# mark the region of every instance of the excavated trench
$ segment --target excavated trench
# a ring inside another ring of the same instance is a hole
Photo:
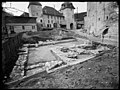
[[[45,65],[44,63],[47,61],[43,61],[32,63],[28,63],[29,58],[28,57],[29,53],[29,49],[33,47],[29,47],[27,52],[27,56],[25,53],[26,57],[26,60],[23,65],[24,67],[23,72],[24,70],[24,73],[22,77],[27,76],[29,74],[28,71],[33,70],[37,69],[36,70],[38,69],[39,71],[39,68],[43,68]],[[96,46],[100,45],[100,42],[99,44],[94,42],[92,47],[86,47],[83,49],[89,49],[87,50],[92,49],[96,49]],[[62,64],[58,65],[58,64],[53,67],[49,69],[51,70],[59,67],[62,65]],[[114,47],[110,45],[104,45],[102,46],[106,46],[110,48],[110,49]],[[33,75],[35,74],[34,72]],[[16,80],[15,78],[14,80]],[[83,52],[83,54],[84,54],[84,53]],[[65,64],[63,64],[63,65],[64,65]],[[41,70],[42,69],[40,69],[40,70]]]

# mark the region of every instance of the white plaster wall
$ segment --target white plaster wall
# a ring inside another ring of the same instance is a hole
[[[66,8],[66,9],[60,11],[62,12],[64,17],[65,17],[66,25],[67,25],[67,29],[70,29],[70,24],[73,23],[73,28],[75,28],[74,13],[74,9],[71,10],[70,8]]]
[[[61,26],[59,25],[64,19],[63,20],[63,16],[60,20],[60,17],[56,16],[52,16],[52,19],[50,14],[49,16],[49,19],[48,19],[48,17],[48,15],[43,15],[43,19],[45,27],[47,27],[47,24],[49,24],[51,24],[51,27],[54,27],[53,24],[56,23],[58,24],[58,28],[59,27]],[[50,21],[49,22],[49,23],[48,22],[48,20]],[[53,21],[53,22],[52,23],[52,21]]]

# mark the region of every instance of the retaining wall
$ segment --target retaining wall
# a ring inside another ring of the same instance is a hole
[[[3,74],[1,75],[6,76],[8,77],[10,73],[12,71],[12,67],[13,68],[16,61],[18,57],[18,53],[17,55],[18,51],[18,48],[22,46],[22,39],[21,41],[22,35],[24,33],[19,33],[19,34],[9,37],[9,39],[8,39],[3,42],[2,43],[2,70]]]

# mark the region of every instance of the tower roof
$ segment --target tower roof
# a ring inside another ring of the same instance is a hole
[[[66,8],[68,8],[75,9],[75,8],[71,2],[65,2],[61,5],[61,9],[59,10],[62,10]]]
[[[35,5],[42,6],[41,3],[37,2],[29,2],[28,9],[30,5]]]

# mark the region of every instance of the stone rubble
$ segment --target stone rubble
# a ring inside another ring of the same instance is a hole
[[[53,53],[54,55],[55,56],[57,60],[56,61],[52,61],[43,63],[39,63],[31,65],[27,65],[26,69],[24,65],[25,64],[27,59],[28,49],[29,46],[33,46],[37,48],[39,45],[43,45],[47,44],[54,43],[54,44],[58,42],[52,41],[47,40],[46,42],[39,41],[38,43],[34,44],[24,44],[23,47],[24,48],[18,49],[24,51],[19,53],[19,57],[17,61],[16,60],[16,65],[14,67],[12,72],[11,73],[10,77],[14,80],[18,79],[23,77],[25,72],[24,70],[28,71],[27,72],[27,75],[31,75],[35,74],[39,72],[45,71],[45,70],[49,73],[54,71],[60,68],[65,67],[69,65],[73,65],[87,60],[94,57],[101,52],[106,50],[110,50],[109,48],[104,46],[98,45],[96,49],[92,49],[92,43],[89,41],[85,41],[85,43],[83,44],[75,45],[75,44],[71,46],[65,47],[58,46],[53,48],[51,48],[52,55]],[[86,56],[80,59],[79,57],[82,57],[82,55],[86,55]],[[88,47],[89,49],[85,48]]]
[[[13,69],[10,75],[10,77],[13,81],[16,80],[17,80],[23,77],[25,73],[25,63],[27,62],[27,58],[28,54],[27,56],[28,52],[28,48],[26,47],[27,45],[26,46],[24,45],[25,46],[20,49],[19,50],[25,51],[23,52],[18,53],[19,55],[18,60],[17,60]]]
[[[54,57],[58,57],[55,59],[58,59],[58,61],[54,62],[53,63],[51,62],[47,62],[46,64],[47,68],[49,68],[49,69],[56,65],[61,59],[61,63],[64,62],[65,62],[67,67],[67,65],[71,65],[79,63],[87,60],[94,57],[98,54],[103,51],[110,50],[108,47],[102,46],[101,45],[97,46],[98,47],[94,50],[95,49],[92,49],[88,50],[90,49],[87,50],[82,47],[88,46],[92,46],[91,43],[92,42],[88,42],[86,43],[85,43],[81,45],[74,45],[71,47],[57,47],[51,48],[52,53],[56,56]],[[80,59],[79,60],[78,56],[81,57],[83,57],[80,55],[86,55],[86,56]],[[52,63],[53,64],[49,64],[51,63]],[[48,71],[48,69],[46,70]]]

